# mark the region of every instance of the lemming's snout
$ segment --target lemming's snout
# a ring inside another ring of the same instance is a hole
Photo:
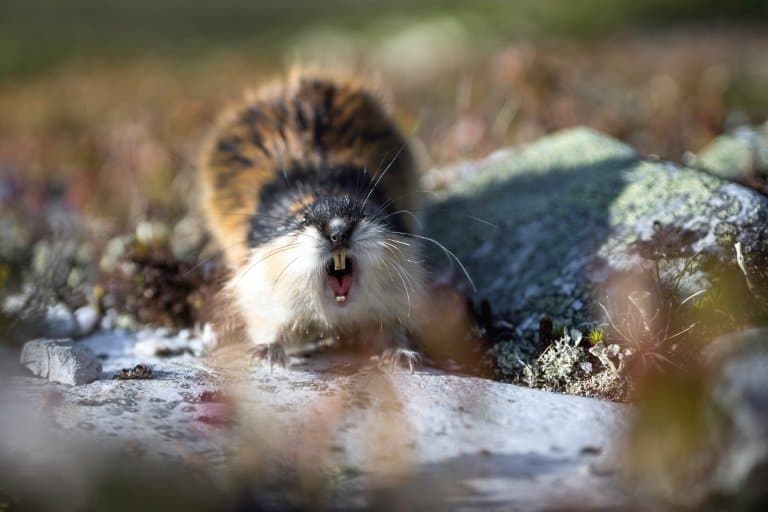
[[[327,235],[331,243],[333,249],[336,249],[346,247],[352,230],[352,223],[346,221],[340,218],[333,218],[329,224]]]

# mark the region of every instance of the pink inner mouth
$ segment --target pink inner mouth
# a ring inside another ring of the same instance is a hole
[[[347,304],[349,293],[353,283],[354,277],[353,263],[351,259],[347,259],[347,267],[343,270],[334,270],[333,262],[329,262],[327,278],[328,285],[332,293],[332,298],[337,306],[342,307]]]
[[[329,284],[332,290],[336,296],[346,296],[351,288],[353,278],[351,274],[346,274],[340,277],[329,276]]]

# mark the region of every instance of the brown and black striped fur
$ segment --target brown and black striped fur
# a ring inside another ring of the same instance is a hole
[[[229,109],[220,121],[203,153],[200,174],[203,196],[203,207],[209,228],[225,252],[227,262],[232,268],[242,264],[246,250],[243,240],[248,229],[249,216],[259,210],[259,191],[269,183],[284,180],[284,173],[293,169],[345,167],[360,169],[373,180],[387,167],[386,171],[377,187],[391,202],[394,210],[414,210],[416,175],[414,159],[407,143],[377,98],[354,77],[337,80],[294,72],[287,81],[266,86],[240,104]],[[297,211],[303,203],[310,203],[313,197],[306,197],[296,203]],[[412,228],[410,220],[404,222]]]

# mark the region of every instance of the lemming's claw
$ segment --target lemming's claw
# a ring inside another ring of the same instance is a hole
[[[287,357],[284,349],[280,343],[269,343],[267,344],[259,344],[249,350],[250,358],[249,364],[252,365],[258,360],[268,362],[271,374],[276,362],[286,369]]]
[[[406,364],[408,366],[410,373],[414,373],[416,368],[422,367],[423,360],[422,356],[417,352],[412,350],[401,348],[390,349],[383,351],[380,361],[382,365],[388,365],[391,372],[394,372],[397,367]]]

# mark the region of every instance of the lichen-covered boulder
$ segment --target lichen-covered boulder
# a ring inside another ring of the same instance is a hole
[[[503,150],[474,165],[467,177],[451,184],[425,213],[426,232],[457,255],[475,282],[477,299],[488,299],[494,311],[500,312],[516,327],[513,341],[498,344],[493,351],[502,375],[511,376],[542,349],[536,346],[540,319],[546,314],[558,325],[568,328],[582,328],[602,317],[600,306],[621,290],[616,283],[646,282],[649,274],[674,281],[681,296],[710,289],[721,280],[750,289],[749,302],[768,304],[763,291],[768,280],[768,199],[753,190],[700,171],[657,160],[646,159],[621,142],[585,128],[576,128],[551,135],[520,149]]]

